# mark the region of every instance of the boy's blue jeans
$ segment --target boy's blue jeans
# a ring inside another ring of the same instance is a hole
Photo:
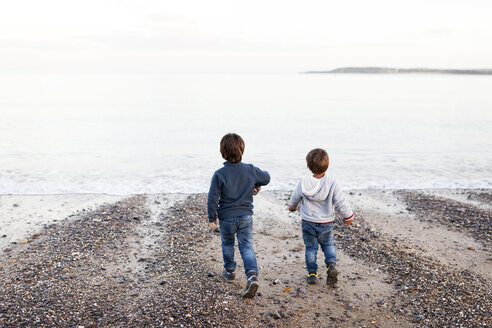
[[[234,252],[235,236],[237,235],[239,250],[244,263],[245,274],[248,276],[252,274],[258,274],[258,269],[256,259],[256,255],[253,248],[253,234],[252,215],[238,217],[228,218],[219,220],[220,230],[222,245],[222,249],[224,264],[224,268],[228,271],[234,271],[236,267],[236,263],[234,260]]]
[[[308,272],[316,272],[318,268],[316,261],[317,257],[318,245],[319,244],[325,256],[325,264],[336,263],[336,253],[334,245],[333,230],[334,223],[315,223],[302,220],[302,230],[305,247],[305,255],[306,267]]]

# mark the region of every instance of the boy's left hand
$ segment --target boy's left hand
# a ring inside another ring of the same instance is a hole
[[[261,186],[254,188],[253,193],[254,197],[255,196],[260,192],[261,188]]]
[[[214,222],[209,222],[209,227],[213,229],[216,229],[217,227],[216,221],[212,221]]]
[[[347,226],[351,224],[352,224],[354,217],[354,216],[349,217],[351,218],[343,219],[343,222],[346,227]]]

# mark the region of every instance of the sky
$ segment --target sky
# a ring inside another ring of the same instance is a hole
[[[311,70],[327,70],[343,66],[431,67],[440,68],[492,68],[492,0],[418,0],[410,1],[392,0],[302,1],[252,0],[246,1],[204,0],[87,0],[83,1],[61,0],[15,0],[0,3],[0,71],[15,72],[94,72],[119,73],[287,73]]]

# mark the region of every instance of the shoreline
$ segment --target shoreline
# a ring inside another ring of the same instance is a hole
[[[0,211],[6,211],[18,221],[29,214],[47,218],[32,235],[23,235],[27,243],[10,244],[0,249],[0,325],[73,326],[189,326],[292,327],[301,326],[320,327],[330,325],[337,327],[369,326],[388,327],[440,326],[491,326],[492,317],[487,311],[491,306],[492,258],[491,245],[491,189],[361,190],[344,191],[356,214],[356,220],[350,228],[335,227],[335,239],[340,277],[337,288],[326,287],[321,265],[319,284],[310,287],[305,283],[304,254],[298,214],[289,214],[284,205],[290,193],[277,191],[262,191],[255,199],[255,248],[260,268],[260,294],[252,301],[240,298],[245,282],[239,253],[236,284],[225,284],[219,276],[222,269],[220,236],[206,227],[206,194],[159,194],[100,199],[94,198],[62,205],[68,195],[36,196],[16,196],[16,208],[0,196]],[[30,197],[45,197],[50,205],[40,209],[37,202],[27,202]],[[472,220],[480,218],[482,224],[475,225]],[[322,256],[318,253],[318,264],[322,264]]]
[[[24,241],[47,225],[75,216],[80,212],[89,211],[106,203],[112,203],[127,198],[139,195],[140,194],[117,195],[102,193],[70,193],[66,194],[0,194],[0,250],[12,243],[18,243]],[[492,194],[492,189],[484,188],[436,188],[414,189],[380,189],[367,188],[363,189],[353,189],[343,190],[346,195],[363,192],[389,193],[399,191],[417,192],[435,195],[441,195],[457,201],[463,201],[482,208],[492,210],[492,198],[488,202],[481,202],[476,199],[468,199],[468,196],[462,197],[469,192],[473,192],[477,194]],[[177,199],[202,193],[178,193],[150,193],[141,195],[153,197],[160,195],[165,195]],[[289,192],[282,190],[266,190],[267,193],[281,194]]]

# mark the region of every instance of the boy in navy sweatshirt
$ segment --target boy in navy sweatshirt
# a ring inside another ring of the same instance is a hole
[[[239,249],[242,258],[247,279],[246,289],[242,297],[253,298],[256,294],[259,284],[257,279],[258,271],[255,253],[253,247],[253,224],[252,220],[253,210],[253,197],[262,187],[270,182],[270,174],[250,164],[246,164],[241,162],[245,147],[243,139],[235,133],[229,133],[224,136],[220,143],[220,151],[225,161],[224,166],[216,171],[212,178],[208,198],[208,211],[209,227],[216,229],[217,216],[219,220],[224,268],[222,276],[227,282],[234,282],[236,263],[234,259],[234,252],[235,236],[237,236]]]

